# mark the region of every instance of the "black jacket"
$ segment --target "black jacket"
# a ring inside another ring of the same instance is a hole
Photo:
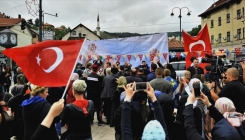
[[[212,105],[208,108],[210,112],[210,116],[214,119],[216,123],[213,128],[211,132],[212,136],[212,140],[241,140],[239,133],[237,132],[235,128],[230,125],[229,123],[217,109]],[[185,119],[184,124],[185,127],[188,140],[204,140],[201,135],[197,132],[194,121],[193,112],[193,105],[191,104],[189,105],[187,105],[183,113]]]
[[[122,110],[121,126],[122,136],[122,140],[131,140],[133,139],[131,123],[131,109],[130,104],[129,102],[125,102],[123,105]],[[159,121],[163,128],[165,132],[166,136],[166,140],[170,140],[169,139],[167,128],[163,114],[162,109],[158,102],[156,101],[154,102],[153,103],[154,112],[155,118],[158,122]]]
[[[71,103],[72,104],[67,104],[64,109],[61,118],[62,124],[64,124],[68,125],[68,130],[67,128],[68,134],[65,140],[78,140],[92,138],[91,131],[90,122],[94,109],[94,105],[92,101],[89,101],[87,108],[88,114],[88,116],[85,116],[83,110]]]
[[[191,78],[195,73],[196,75],[196,72],[194,67],[192,66],[190,67],[186,70],[190,71],[191,75]],[[198,67],[197,71],[199,72],[197,74],[204,74],[204,72],[203,68],[199,67]]]
[[[23,107],[22,111],[24,124],[24,138],[25,140],[29,140],[30,139],[32,135],[41,123],[48,113],[50,109],[51,105],[46,101],[41,101],[36,103]],[[49,133],[45,136],[45,140],[57,140],[59,139],[56,131],[54,123],[58,122],[59,121],[59,117],[58,119],[56,118],[50,128],[50,129]]]
[[[103,78],[103,77],[96,74],[96,73],[93,73],[89,74],[86,80],[87,86],[87,99],[100,98],[103,88],[102,86]]]

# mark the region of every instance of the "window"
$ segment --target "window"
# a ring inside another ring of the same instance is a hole
[[[244,19],[244,6],[242,9],[242,16]]]
[[[238,10],[237,11],[237,19],[241,19],[241,9],[240,9]]]
[[[72,31],[72,35],[76,35],[76,31]]]
[[[230,32],[231,31],[227,32],[227,42],[230,42]]]
[[[227,14],[226,19],[227,23],[230,23],[230,14]]]
[[[243,28],[243,39],[245,39],[245,28]]]
[[[237,29],[237,40],[240,40],[241,38],[241,29]]]
[[[173,63],[172,65],[175,70],[178,70],[178,63]]]
[[[214,37],[215,36],[211,35],[211,44],[214,44]]]
[[[186,70],[186,64],[184,63],[179,63],[179,70]]]
[[[221,38],[222,38],[221,34],[222,33],[218,34],[218,43],[221,43]]]
[[[219,17],[218,20],[218,26],[221,26],[221,17]]]
[[[215,27],[214,26],[214,22],[215,21],[211,20],[211,28]]]

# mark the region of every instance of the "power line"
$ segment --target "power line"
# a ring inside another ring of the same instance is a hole
[[[26,5],[27,4],[23,4],[21,5],[20,5],[10,8],[0,11],[3,12],[13,9]]]

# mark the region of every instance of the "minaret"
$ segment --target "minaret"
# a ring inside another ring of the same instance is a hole
[[[99,19],[99,15],[98,13],[97,21],[97,25],[96,29],[97,31],[97,35],[100,36],[100,26]]]

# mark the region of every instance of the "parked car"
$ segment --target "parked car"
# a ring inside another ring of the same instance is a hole
[[[176,76],[180,77],[184,77],[186,69],[186,61],[180,61],[176,62],[171,62],[170,65],[171,63],[176,72]]]

